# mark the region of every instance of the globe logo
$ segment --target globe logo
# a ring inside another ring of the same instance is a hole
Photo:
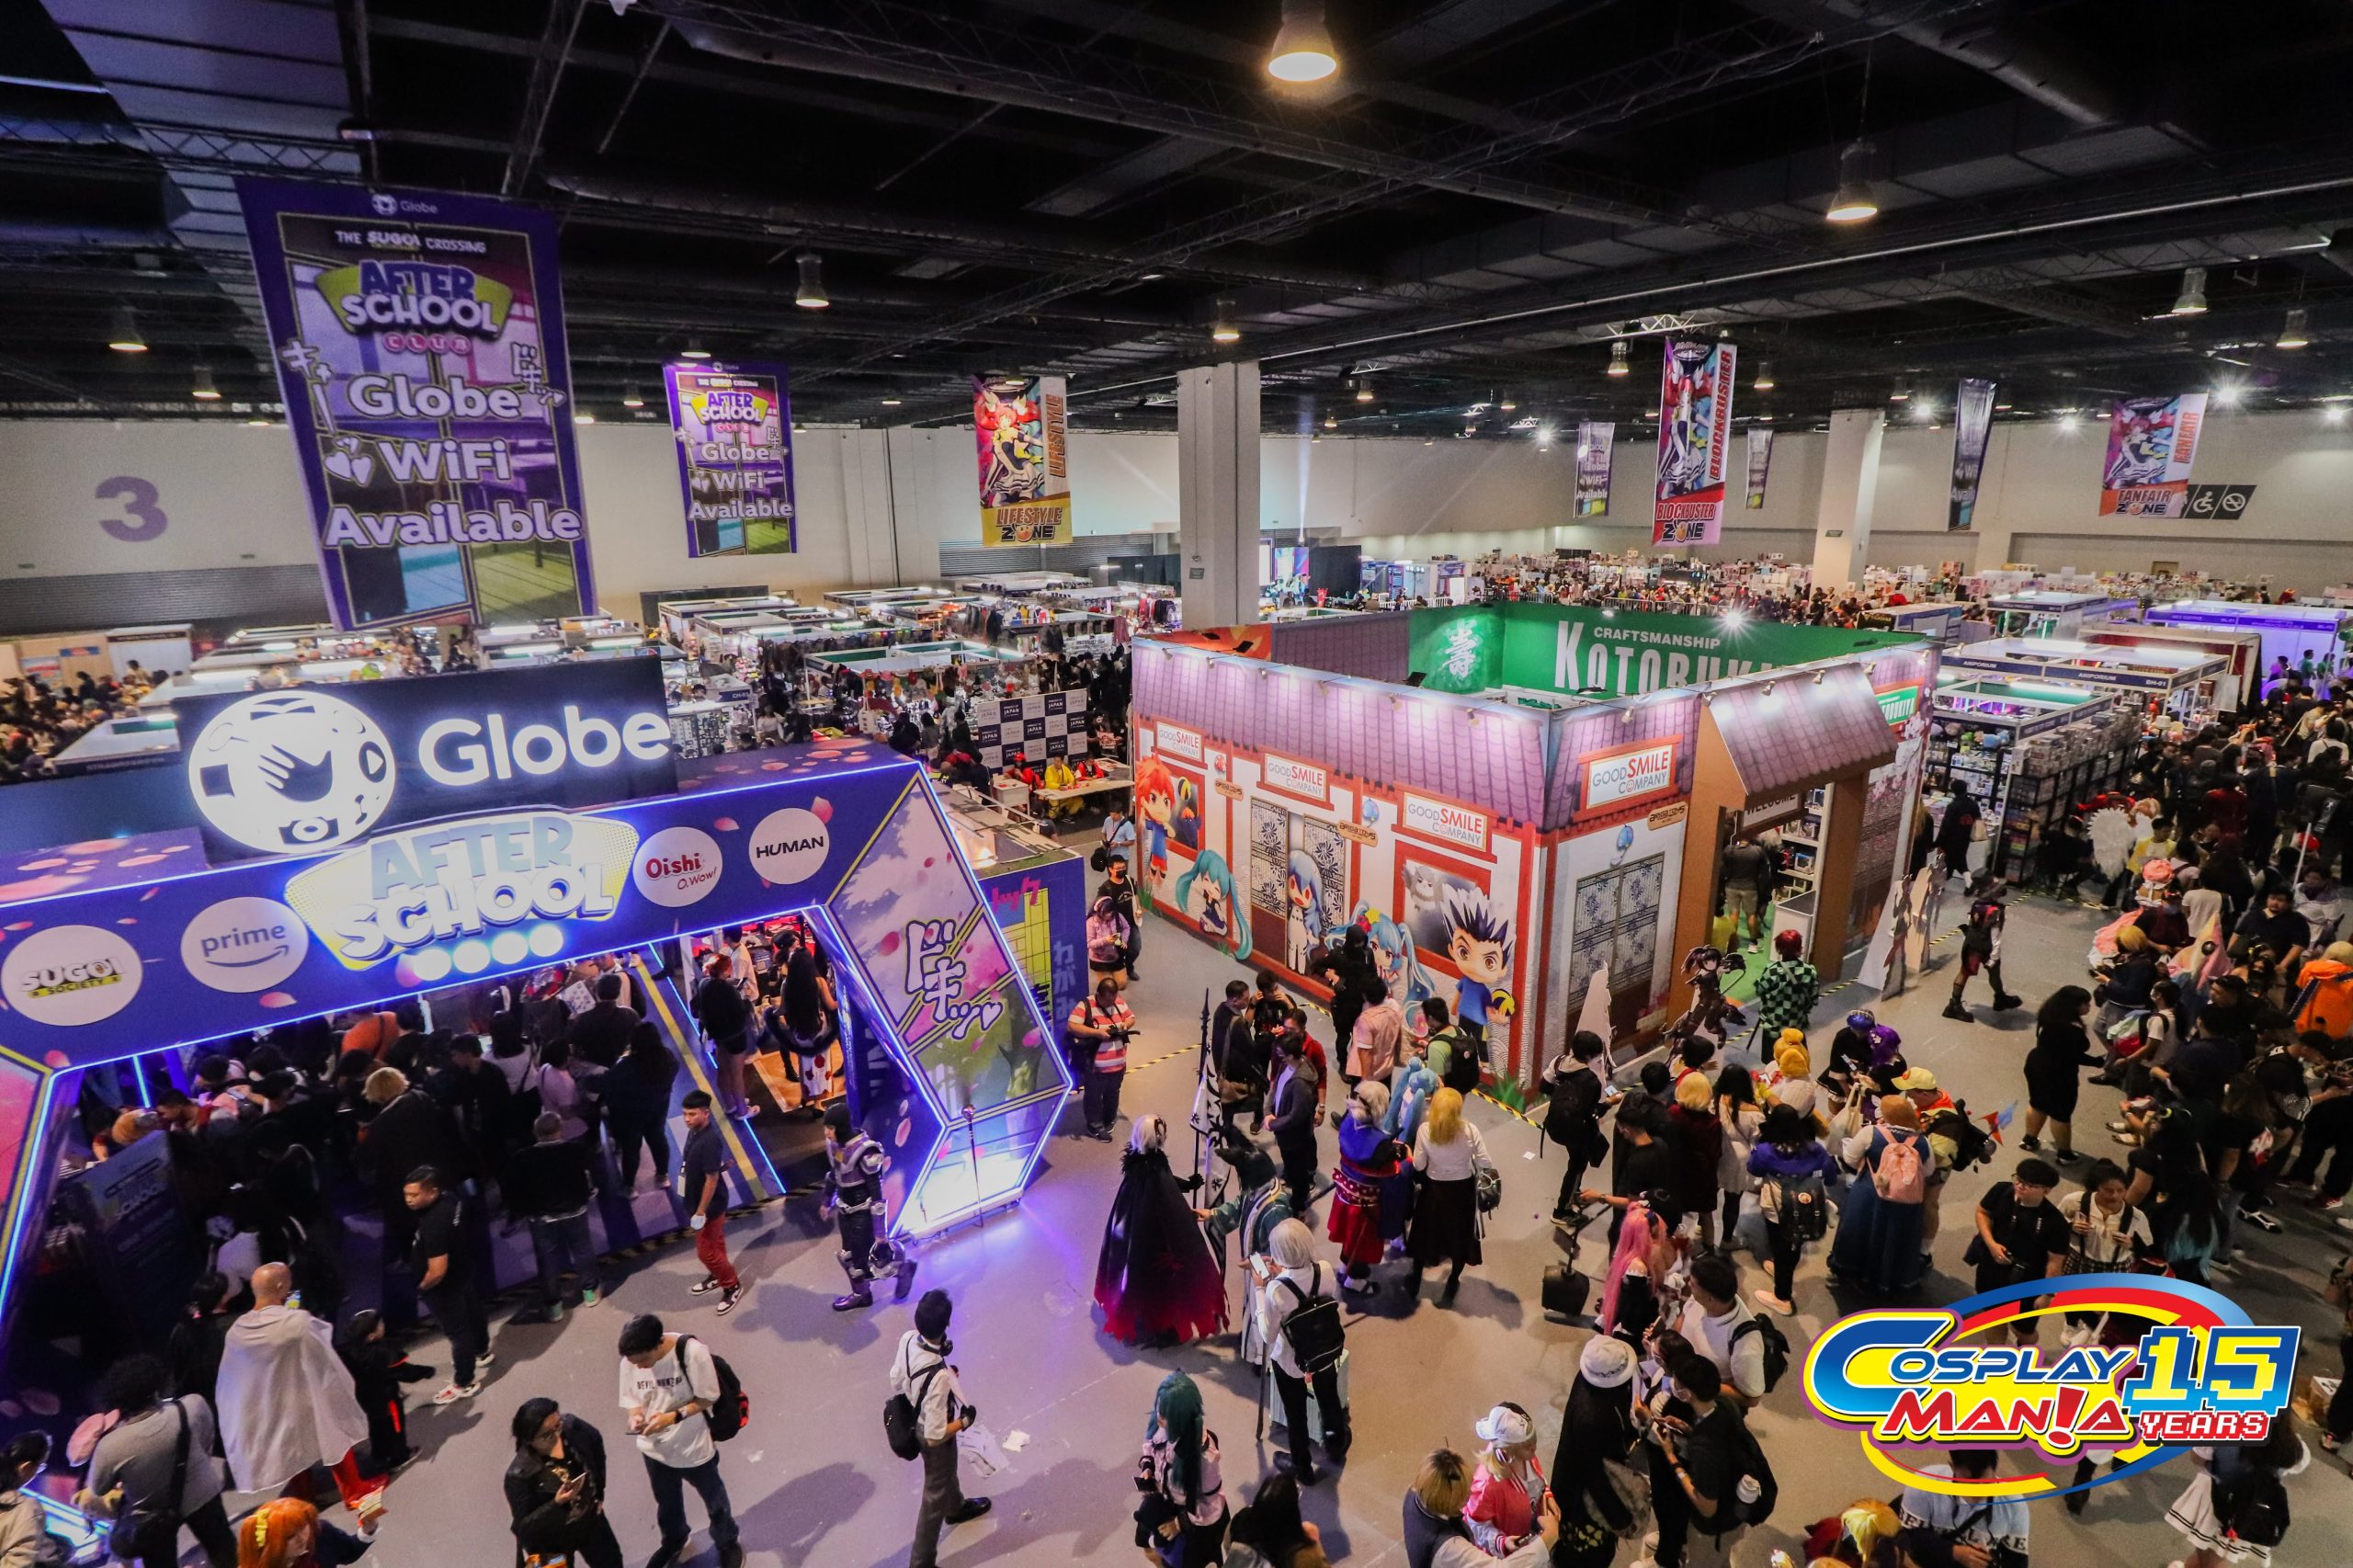
[[[191,791],[204,817],[219,833],[256,850],[291,854],[343,844],[362,835],[384,814],[394,790],[394,769],[389,740],[372,719],[348,701],[312,690],[261,693],[233,702],[212,717],[187,751]]]

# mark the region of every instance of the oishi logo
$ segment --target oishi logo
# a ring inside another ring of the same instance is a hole
[[[830,847],[830,833],[825,822],[808,810],[790,806],[770,813],[755,827],[748,842],[749,863],[765,882],[778,886],[792,886],[809,879],[822,869]]]
[[[394,768],[390,744],[375,722],[353,704],[314,690],[256,694],[231,704],[213,716],[188,748],[189,787],[203,815],[219,833],[256,850],[287,853],[333,846],[361,835],[385,813],[393,794]]]
[[[709,834],[690,826],[672,826],[654,833],[641,845],[631,867],[632,886],[648,901],[665,907],[682,907],[700,901],[718,885],[722,865],[720,846]]]
[[[143,971],[142,961],[128,941],[111,930],[85,925],[65,925],[40,931],[10,947],[0,965],[0,991],[12,1009],[36,1023],[61,1028],[97,1023],[121,1011],[139,992]]]

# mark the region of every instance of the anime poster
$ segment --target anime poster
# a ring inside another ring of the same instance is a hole
[[[685,507],[688,556],[790,553],[796,547],[788,372],[779,365],[673,364],[665,372],[670,420],[676,446]]]
[[[1991,419],[1996,394],[1996,383],[1989,380],[1964,378],[1960,381],[1955,405],[1955,442],[1948,520],[1949,531],[1971,528],[1982,475],[1990,443]]]
[[[1664,344],[1654,524],[1654,545],[1695,545],[1720,543],[1737,353],[1731,343],[1666,339]]]
[[[1763,508],[1774,443],[1774,432],[1771,428],[1752,426],[1746,433],[1746,464],[1745,509],[1755,510]]]
[[[989,547],[1038,546],[1067,542],[1072,533],[1066,432],[1066,384],[1063,377],[975,378],[972,383],[983,544]]]
[[[2175,517],[2182,516],[2207,399],[2203,392],[2173,396],[2120,399],[2114,409],[2103,472],[2099,515]]]
[[[487,198],[241,177],[237,185],[284,403],[313,518],[330,618],[345,630],[449,620],[510,623],[596,612],[576,453],[552,217]]]
[[[1578,517],[1599,517],[1608,515],[1615,426],[1613,422],[1581,422],[1577,427],[1574,507],[1574,515]]]

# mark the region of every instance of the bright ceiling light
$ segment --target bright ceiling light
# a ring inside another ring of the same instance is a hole
[[[904,401],[901,397],[894,395],[886,395],[879,399],[882,406],[891,407],[902,406]]]
[[[1230,344],[1240,340],[1242,334],[1234,320],[1231,299],[1221,298],[1216,301],[1211,335],[1212,341],[1221,344]]]
[[[1281,0],[1281,23],[1265,65],[1268,74],[1280,82],[1301,84],[1322,81],[1336,74],[1340,64],[1325,25],[1322,0]]]
[[[712,358],[711,352],[703,347],[699,337],[689,336],[686,346],[680,352],[680,358],[690,360],[707,360]]]
[[[2077,415],[2072,411],[2060,413],[2056,421],[2058,427],[2063,430],[2071,430],[2076,427],[2078,421]]]
[[[2203,267],[2193,267],[2185,269],[2179,292],[2168,313],[2175,315],[2204,314],[2209,309],[2204,289],[2208,271]]]
[[[574,416],[574,426],[585,426],[597,424],[596,416],[591,412],[582,411],[576,413]]]
[[[222,397],[215,381],[212,370],[208,365],[199,364],[193,368],[191,381],[191,396],[198,401],[217,402]]]
[[[2347,415],[2347,408],[2342,403],[2326,404],[2323,409],[2323,415],[2325,422],[2334,425],[2338,425],[2345,422]]]
[[[1824,215],[1827,221],[1836,223],[1854,223],[1874,218],[1880,210],[1869,176],[1871,146],[1859,141],[1848,145],[1840,154],[1838,187]]]
[[[1753,384],[1753,389],[1759,392],[1772,391],[1777,385],[1770,361],[1760,361]]]
[[[1915,421],[1926,422],[1934,419],[1938,412],[1935,403],[1924,399],[1911,404],[1911,415]]]
[[[1336,417],[1328,415],[1323,420],[1323,427],[1326,429],[1336,429],[1337,421]]]
[[[1501,411],[1508,413],[1515,411],[1518,405],[1514,395],[1506,392],[1502,394],[1497,405]]]
[[[2226,406],[2234,406],[2239,403],[2243,394],[2242,388],[2234,383],[2222,383],[2215,388],[2212,395],[2216,402]]]
[[[111,313],[108,347],[114,351],[127,353],[143,353],[148,351],[148,346],[141,333],[133,312],[128,305],[117,306]]]
[[[2304,308],[2299,307],[2289,310],[2281,333],[2275,342],[2274,347],[2284,350],[2302,348],[2309,345],[2308,312]]]
[[[801,308],[817,310],[830,308],[831,301],[823,279],[821,256],[814,253],[802,253],[795,257],[798,269],[798,282],[795,294],[795,304]]]
[[[1612,342],[1610,356],[1605,373],[1612,377],[1623,377],[1630,374],[1629,346],[1625,340],[1620,339]]]
[[[627,384],[620,401],[621,406],[633,410],[644,407],[644,401],[636,383],[632,382]]]

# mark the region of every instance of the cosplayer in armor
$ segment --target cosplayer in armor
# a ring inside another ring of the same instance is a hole
[[[851,1290],[832,1302],[836,1312],[866,1307],[872,1303],[871,1283],[878,1276],[896,1271],[895,1299],[906,1297],[917,1265],[877,1233],[884,1205],[880,1180],[890,1165],[889,1157],[880,1144],[852,1124],[847,1104],[838,1101],[826,1108],[826,1209],[835,1216],[841,1245],[837,1256],[848,1278]]]

